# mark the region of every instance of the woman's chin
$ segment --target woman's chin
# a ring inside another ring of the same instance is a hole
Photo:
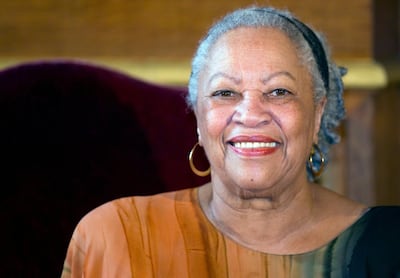
[[[275,187],[276,189],[277,184],[275,183],[267,182],[263,179],[252,178],[248,178],[248,179],[237,180],[235,184],[235,189],[239,196],[247,198],[258,197],[267,196],[272,192],[276,190]]]

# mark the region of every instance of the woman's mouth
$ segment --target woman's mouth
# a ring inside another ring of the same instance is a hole
[[[231,142],[232,146],[236,147],[234,148],[248,149],[267,148],[273,148],[277,147],[278,143],[276,142]]]
[[[255,136],[249,137],[245,136],[236,137],[231,139],[228,143],[236,153],[247,156],[259,156],[268,155],[274,152],[278,149],[281,144],[277,141],[271,138],[262,136]]]

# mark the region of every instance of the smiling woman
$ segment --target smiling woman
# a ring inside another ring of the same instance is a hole
[[[335,129],[344,116],[342,72],[331,60],[324,41],[308,27],[288,12],[268,7],[254,7],[235,11],[216,23],[201,42],[193,60],[189,88],[188,102],[195,112],[197,121],[198,145],[203,147],[210,164],[210,171],[194,171],[201,174],[210,172],[211,182],[196,188],[145,197],[131,197],[112,201],[94,210],[80,221],[72,238],[65,263],[63,276],[190,277],[388,277],[400,274],[399,240],[400,226],[400,207],[376,207],[372,208],[339,195],[314,183],[323,168],[330,145],[340,141]]]
[[[310,75],[306,67],[299,62],[296,49],[287,36],[275,29],[238,28],[228,32],[215,43],[209,55],[207,66],[199,75],[200,81],[197,92],[197,99],[194,105],[199,133],[199,141],[204,147],[211,164],[213,182],[221,180],[224,188],[228,185],[237,184],[232,190],[256,189],[266,191],[275,190],[276,183],[288,183],[290,176],[301,177],[307,182],[304,169],[313,140],[317,143],[319,123],[324,102],[322,101],[315,105]],[[269,147],[253,149],[240,147],[250,145],[255,143],[265,143]],[[226,95],[215,92],[231,92]],[[268,195],[272,192],[263,192]]]

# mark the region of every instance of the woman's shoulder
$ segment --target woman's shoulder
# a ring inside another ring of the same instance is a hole
[[[173,210],[179,202],[190,204],[194,189],[166,193],[150,196],[143,196],[125,197],[108,202],[94,209],[84,216],[78,224],[73,233],[68,250],[65,269],[79,274],[87,270],[91,277],[99,277],[99,271],[104,271],[112,276],[119,276],[123,273],[130,273],[130,264],[129,259],[133,256],[140,265],[146,265],[148,256],[151,252],[149,245],[150,238],[160,239],[167,237],[173,238],[177,234],[176,230],[179,225],[175,224]],[[110,273],[119,273],[116,275]]]
[[[184,203],[186,207],[192,206],[191,199],[194,194],[194,189],[183,190],[159,194],[150,196],[140,196],[124,197],[110,201],[95,208],[84,216],[77,225],[72,236],[75,245],[79,245],[82,250],[86,250],[88,246],[96,246],[96,249],[101,250],[107,242],[112,242],[116,245],[124,246],[126,240],[125,236],[129,235],[129,240],[136,240],[139,235],[146,236],[149,229],[157,230],[170,225],[176,225],[175,212],[179,202]]]
[[[382,220],[387,219],[385,220],[391,219],[394,217],[399,217],[400,215],[400,206],[372,206],[374,207],[370,207],[367,213],[368,216],[373,220]]]
[[[399,248],[398,251],[400,251],[400,210],[400,206],[376,206],[374,207],[370,207],[363,215],[358,222],[363,225],[363,232],[362,236],[359,241],[359,244],[366,244],[367,247],[372,249],[376,248],[380,249],[389,248],[396,246]]]
[[[370,242],[374,241],[378,238],[381,243],[391,241],[388,239],[392,239],[400,245],[400,206],[375,206],[367,209],[361,218],[359,222],[363,222],[364,228],[363,236],[366,240]]]
[[[371,237],[382,236],[388,236],[393,235],[396,241],[400,243],[400,206],[376,206],[368,209],[364,216],[366,220],[365,236]]]
[[[134,196],[124,197],[110,201],[99,206],[90,211],[83,217],[78,225],[80,226],[84,225],[93,227],[93,225],[100,225],[105,227],[123,222],[139,221],[141,217],[146,217],[146,215],[150,213],[157,214],[168,213],[168,210],[173,209],[176,205],[177,202],[192,203],[192,201],[195,189],[193,188],[177,191],[167,192],[154,195],[144,196]]]
[[[368,207],[362,203],[356,202],[338,193],[328,189],[320,186],[316,186],[314,192],[316,207],[318,208],[316,211],[317,217],[323,225],[322,224],[323,231],[330,227],[328,230],[332,231],[333,235],[338,235],[352,225],[357,222],[367,209]]]
[[[365,273],[366,277],[395,277],[396,274],[400,274],[400,214],[400,206],[378,206],[369,208],[367,212],[363,216],[360,221],[364,227],[363,231],[354,249],[353,258],[350,269],[355,273]]]

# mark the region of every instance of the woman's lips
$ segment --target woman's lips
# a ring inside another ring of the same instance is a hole
[[[278,143],[276,142],[232,142],[232,145],[237,148],[249,149],[262,148],[273,148],[277,147]]]
[[[273,138],[262,136],[236,136],[228,141],[228,143],[236,153],[243,155],[250,156],[259,156],[268,155],[276,151],[279,147],[281,145],[279,141],[273,139]]]

